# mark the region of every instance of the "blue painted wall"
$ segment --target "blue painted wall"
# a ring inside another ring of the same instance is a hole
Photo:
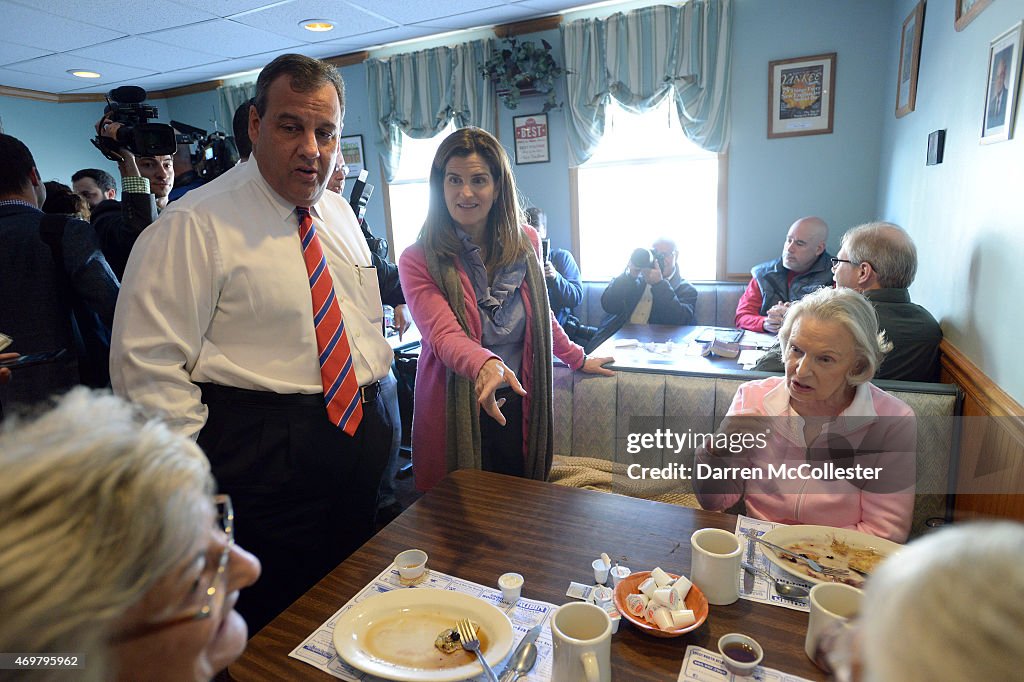
[[[993,144],[979,145],[986,94],[990,41],[1024,20],[1024,0],[999,0],[991,4],[960,33],[953,30],[954,0],[929,0],[926,9],[915,112],[895,119],[895,87],[887,88],[882,109],[881,161],[879,165],[879,215],[906,227],[918,246],[920,267],[911,292],[913,299],[926,307],[940,320],[945,336],[1019,403],[1024,404],[1024,377],[1017,345],[1024,336],[1024,317],[1021,313],[1021,261],[1024,251],[1024,116],[1018,99],[1014,139]],[[887,51],[885,82],[895,84],[901,23],[917,3],[912,0],[898,0],[886,26]],[[925,165],[928,132],[946,129],[945,162],[931,167]]]

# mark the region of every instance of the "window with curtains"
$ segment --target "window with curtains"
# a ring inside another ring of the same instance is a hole
[[[581,271],[585,280],[609,279],[621,273],[632,251],[639,247],[650,247],[657,238],[666,237],[675,240],[679,253],[678,266],[683,277],[690,280],[714,280],[718,274],[716,270],[719,236],[719,215],[720,154],[702,149],[682,133],[672,98],[667,96],[660,105],[642,114],[631,113],[613,101],[607,106],[604,135],[593,156],[577,169],[576,194]]]
[[[427,213],[429,189],[428,185],[430,166],[439,144],[456,129],[453,121],[441,133],[429,139],[414,139],[401,132],[401,156],[394,180],[387,185],[387,197],[391,234],[392,256],[396,263],[402,252],[416,240]]]

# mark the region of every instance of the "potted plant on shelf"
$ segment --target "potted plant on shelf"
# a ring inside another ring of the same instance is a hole
[[[540,94],[546,96],[543,112],[562,106],[556,99],[555,82],[558,77],[568,72],[556,63],[551,53],[552,46],[544,39],[539,47],[532,41],[519,41],[514,37],[504,39],[505,46],[491,54],[490,58],[478,68],[481,76],[495,81],[498,96],[508,109],[516,109],[522,95]]]

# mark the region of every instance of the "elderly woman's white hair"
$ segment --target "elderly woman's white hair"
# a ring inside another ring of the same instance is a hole
[[[822,288],[797,301],[788,311],[779,333],[783,360],[788,356],[789,344],[794,325],[802,316],[809,316],[821,321],[829,321],[839,323],[849,331],[853,338],[859,361],[847,377],[848,384],[855,386],[870,381],[875,375],[884,357],[893,347],[886,339],[884,332],[879,331],[877,314],[873,306],[859,293],[851,289],[841,288]]]
[[[1020,680],[1024,655],[1024,525],[1007,521],[957,524],[911,543],[895,558],[886,562],[868,583],[860,617],[862,679],[868,682],[883,682],[893,680],[926,680],[933,682],[976,680]]]
[[[58,400],[56,407],[33,420],[10,420],[0,438],[0,594],[0,652],[81,653],[88,665],[76,679],[101,680],[114,678],[109,644],[119,619],[161,577],[184,560],[203,532],[211,507],[204,504],[214,489],[208,461],[193,441],[176,434],[159,421],[145,419],[127,403],[111,395],[78,388]],[[68,672],[52,672],[57,679]]]

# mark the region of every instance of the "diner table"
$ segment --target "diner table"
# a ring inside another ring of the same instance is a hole
[[[522,596],[559,605],[573,600],[564,595],[571,581],[593,584],[591,562],[603,552],[637,572],[658,566],[669,572],[690,575],[690,535],[704,526],[735,530],[737,516],[473,470],[461,470],[450,474],[248,641],[244,655],[229,668],[230,680],[330,680],[332,676],[287,655],[393,561],[399,551],[419,547],[429,555],[428,568],[492,587],[503,572],[516,571],[525,577]],[[611,644],[612,680],[633,682],[677,680],[688,644],[716,651],[718,637],[735,631],[754,637],[764,648],[764,666],[819,681],[826,678],[804,655],[803,644],[808,618],[807,613],[741,599],[729,606],[711,606],[707,621],[694,631],[675,638],[657,638],[643,633],[623,618]]]
[[[749,370],[744,369],[735,358],[730,358],[700,354],[703,345],[696,339],[718,328],[702,326],[684,326],[637,324],[627,324],[589,354],[595,357],[613,356],[616,360],[607,366],[611,369],[705,376],[719,376],[750,375]],[[744,331],[739,344],[741,349],[765,350],[777,340],[774,335]],[[635,345],[622,346],[626,341],[637,341]],[[737,332],[741,330],[722,330]]]

